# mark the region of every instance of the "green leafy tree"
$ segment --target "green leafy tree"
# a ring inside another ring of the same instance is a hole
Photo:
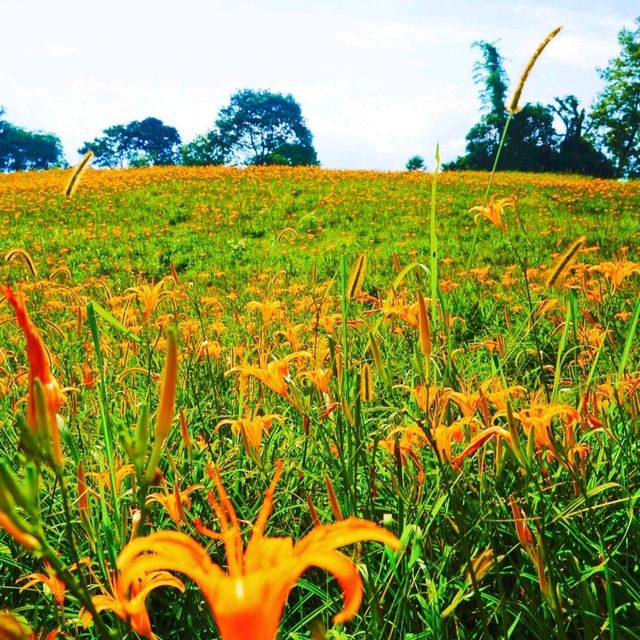
[[[506,100],[508,85],[502,57],[497,48],[496,44],[483,41],[475,41],[472,46],[480,50],[482,59],[474,64],[473,71],[473,81],[481,87],[480,91],[481,109],[484,113],[479,122],[470,129],[466,136],[467,143],[466,154],[453,162],[444,166],[449,169],[473,169],[490,170],[499,146],[501,136],[507,119]]]
[[[216,131],[212,131],[207,134],[198,136],[193,140],[182,147],[181,151],[182,159],[182,163],[187,166],[221,165],[225,163],[225,155],[220,142]]]
[[[591,175],[599,177],[613,177],[613,165],[605,155],[595,147],[589,135],[590,127],[586,125],[586,112],[584,108],[580,108],[579,101],[573,94],[561,98],[556,97],[551,108],[562,122],[565,130],[558,147],[557,170],[564,173],[575,173]]]
[[[482,110],[491,115],[496,119],[498,125],[506,123],[507,116],[506,101],[508,86],[508,80],[504,69],[503,58],[499,52],[495,43],[491,43],[484,41],[477,41],[471,46],[480,49],[483,60],[474,62],[473,73],[473,79],[475,83],[481,86],[480,97],[482,105]]]
[[[258,91],[243,89],[232,95],[229,104],[220,111],[213,131],[208,135],[210,144],[215,157],[223,157],[225,162],[249,165],[283,164],[292,166],[297,165],[318,165],[317,155],[312,143],[312,135],[303,118],[300,106],[292,96],[268,91]]]
[[[181,140],[179,133],[175,128],[167,125],[157,118],[150,117],[140,121],[133,121],[125,125],[115,125],[102,131],[104,135],[84,144],[78,151],[83,154],[89,151],[94,151],[96,165],[106,167],[142,166],[155,165],[170,165],[175,164],[179,161]]]
[[[114,125],[103,130],[104,135],[84,144],[77,152],[84,154],[91,150],[94,154],[94,159],[93,163],[97,166],[106,167],[124,167],[127,163],[129,152],[129,147],[127,129],[126,125]]]
[[[62,145],[58,137],[50,133],[36,132],[29,131],[14,125],[4,119],[4,109],[0,107],[0,171],[15,171],[35,169],[45,169],[65,165]]]
[[[527,103],[520,111],[513,116],[506,138],[503,154],[500,160],[500,169],[537,172],[546,171],[555,171],[557,167],[557,153],[556,149],[558,136],[554,128],[554,117],[552,109],[548,106],[537,103],[533,104]]]
[[[160,119],[149,117],[141,121],[133,121],[127,127],[130,147],[146,158],[151,165],[169,165],[176,164],[180,157],[179,152],[181,144],[181,137],[175,128],[164,124]]]
[[[491,170],[499,147],[502,135],[508,116],[506,105],[508,85],[502,57],[494,43],[480,41],[473,44],[481,51],[482,59],[474,65],[473,80],[481,86],[480,96],[484,113],[479,122],[470,129],[466,136],[467,143],[465,155],[446,165],[446,169],[481,170]],[[529,171],[555,171],[557,157],[556,149],[557,137],[553,124],[554,116],[551,108],[540,104],[527,104],[513,116],[505,139],[500,161],[499,169]]]
[[[405,166],[408,171],[425,170],[426,168],[425,162],[423,157],[419,155],[415,155],[415,156],[410,157]]]
[[[592,109],[591,118],[596,134],[596,139],[613,162],[615,174],[619,176],[640,176],[640,16],[635,21],[635,30],[623,28],[618,35],[620,54],[611,60],[605,68],[598,71],[605,84],[605,88],[597,97]]]

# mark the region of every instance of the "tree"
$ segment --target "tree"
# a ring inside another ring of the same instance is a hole
[[[170,165],[176,164],[180,157],[181,138],[177,130],[173,127],[166,125],[157,118],[150,117],[140,121],[133,121],[126,125],[115,125],[103,130],[104,135],[84,144],[78,151],[83,154],[89,151],[94,151],[96,165],[105,167],[126,166]]]
[[[503,151],[499,165],[501,169],[538,172],[544,171],[548,172],[557,170],[557,153],[556,149],[558,137],[553,125],[554,119],[553,112],[550,107],[537,103],[533,104],[527,103],[522,109],[513,116],[507,134]]]
[[[141,121],[133,121],[128,126],[129,143],[132,149],[146,158],[151,165],[173,165],[178,161],[181,142],[181,137],[175,128],[164,124],[160,119],[149,117]]]
[[[466,136],[467,143],[465,155],[446,165],[445,169],[482,170],[491,170],[497,154],[508,117],[505,101],[507,96],[508,84],[503,65],[503,59],[494,42],[476,41],[473,46],[480,49],[483,59],[474,65],[474,81],[482,86],[480,96],[484,113],[479,122],[470,129]],[[527,171],[555,171],[557,156],[556,149],[557,135],[553,126],[553,113],[550,108],[540,104],[527,104],[517,113],[513,115],[502,148],[499,165],[499,169]]]
[[[243,89],[232,95],[229,104],[220,111],[213,131],[208,134],[211,147],[215,151],[215,155],[223,157],[225,162],[249,165],[283,164],[292,166],[297,165],[319,165],[312,141],[312,135],[305,123],[300,106],[292,96],[268,91],[258,91]]]
[[[600,77],[605,81],[606,85],[602,92],[598,95],[592,109],[591,120],[596,132],[596,139],[613,162],[615,174],[620,177],[625,176],[640,176],[640,16],[635,21],[635,31],[623,28],[618,35],[618,40],[621,50],[618,56],[609,61],[607,67],[599,70]]]
[[[496,44],[483,41],[475,41],[472,46],[479,49],[482,55],[482,60],[475,63],[473,69],[473,79],[475,83],[481,86],[480,94],[481,108],[484,113],[479,122],[470,129],[466,136],[467,143],[465,155],[446,165],[445,168],[452,169],[490,170],[497,152],[504,127],[507,120],[507,112],[505,104],[508,86],[503,64],[503,59],[497,48]]]
[[[4,109],[0,106],[0,171],[14,171],[36,169],[47,169],[53,167],[65,165],[62,145],[58,137],[50,133],[36,132],[29,131],[14,125],[4,119]]]
[[[122,167],[126,165],[129,151],[126,125],[114,125],[103,130],[104,135],[84,144],[78,151],[81,155],[91,151],[94,153],[94,165],[104,167],[113,167],[117,166]]]
[[[186,166],[222,165],[225,161],[224,154],[218,139],[214,132],[210,132],[209,134],[197,136],[194,140],[182,146],[181,152],[182,158],[182,163]]]
[[[408,171],[425,170],[426,168],[425,162],[423,157],[419,155],[415,155],[415,156],[410,157],[405,166]]]
[[[491,43],[484,41],[476,41],[471,45],[481,50],[483,60],[474,62],[473,73],[473,79],[475,83],[481,86],[480,97],[482,105],[482,109],[492,116],[497,120],[496,124],[505,124],[507,117],[507,112],[505,104],[508,87],[508,81],[503,63],[503,58],[499,52],[495,43]]]
[[[563,123],[565,130],[558,147],[557,170],[561,172],[585,174],[600,177],[613,177],[613,166],[604,154],[595,147],[589,136],[590,127],[585,126],[586,112],[584,108],[580,108],[578,99],[573,95],[569,95],[562,98],[554,98],[555,104],[550,107]]]

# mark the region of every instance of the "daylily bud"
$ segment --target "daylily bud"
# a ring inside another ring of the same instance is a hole
[[[50,435],[52,443],[53,458],[56,464],[61,465],[62,458],[57,421],[57,413],[62,400],[60,387],[50,371],[48,357],[44,344],[35,326],[28,315],[24,301],[21,295],[16,295],[10,286],[2,286],[0,291],[14,308],[18,324],[22,330],[27,344],[27,354],[29,362],[29,392],[27,414],[27,424],[33,433],[42,433],[41,429]]]
[[[177,368],[177,340],[175,330],[172,328],[167,331],[167,351],[161,391],[159,408],[156,422],[155,439],[164,442],[168,436],[173,418],[174,412],[176,390]]]
[[[155,436],[153,448],[145,473],[145,480],[147,484],[151,484],[155,475],[163,445],[169,434],[174,413],[177,376],[177,339],[175,330],[171,328],[167,332],[167,350],[158,411],[155,428]],[[143,434],[138,434],[140,438]]]

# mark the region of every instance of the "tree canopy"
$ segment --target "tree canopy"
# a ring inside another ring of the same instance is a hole
[[[179,161],[181,140],[179,133],[175,128],[164,124],[160,119],[149,117],[141,121],[133,121],[125,125],[120,124],[109,127],[103,130],[104,135],[84,144],[78,151],[82,154],[93,150],[96,165],[104,167],[144,166],[153,165],[170,165],[175,164]]]
[[[59,138],[53,134],[47,133],[30,131],[14,125],[4,119],[4,109],[0,106],[0,171],[16,171],[34,169],[45,169],[64,165],[63,149]]]
[[[498,169],[528,171],[556,171],[582,173],[606,177],[612,175],[611,165],[607,158],[595,148],[584,127],[585,113],[575,96],[556,98],[554,105],[533,104],[529,103],[509,118],[505,102],[508,86],[502,58],[495,43],[481,41],[473,44],[482,52],[482,60],[474,64],[473,77],[475,82],[481,86],[480,95],[483,113],[479,122],[470,129],[466,136],[466,154],[444,166],[449,169],[478,170],[492,170],[502,140],[502,146]],[[556,132],[555,117],[561,120],[565,128],[564,134]]]
[[[600,76],[605,83],[605,88],[598,96],[592,108],[591,118],[596,134],[596,138],[613,162],[616,176],[640,176],[640,16],[635,21],[635,30],[623,28],[618,36],[620,54],[611,60],[604,69],[599,70]]]
[[[410,157],[405,166],[408,171],[415,171],[426,170],[426,166],[425,161],[423,157],[419,155],[415,155]]]
[[[300,106],[292,95],[244,89],[233,94],[228,105],[220,110],[212,131],[185,147],[186,161],[196,164],[210,163],[214,164],[227,163],[245,165],[262,165],[279,164],[293,166],[318,164],[317,156],[312,141],[313,137],[303,118]]]

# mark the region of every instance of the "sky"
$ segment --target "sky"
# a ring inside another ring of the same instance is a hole
[[[550,103],[554,97],[575,94],[587,108],[603,86],[596,69],[618,54],[617,34],[624,26],[631,28],[640,11],[637,0],[437,0],[112,0],[100,2],[93,0],[0,0],[0,101],[10,122],[28,129],[52,132],[61,138],[68,162],[75,163],[81,144],[100,135],[104,128],[154,116],[177,128],[185,143],[212,128],[218,112],[238,88],[265,89],[292,95],[299,102],[322,165],[327,168],[401,170],[412,155],[424,156],[428,169],[433,169],[436,146],[439,142],[443,162],[464,153],[466,133],[480,118],[479,87],[472,82],[473,66],[480,56],[471,44],[478,39],[496,43],[504,59],[511,90],[540,41],[556,26],[565,26],[539,60],[525,88],[522,101]]]

